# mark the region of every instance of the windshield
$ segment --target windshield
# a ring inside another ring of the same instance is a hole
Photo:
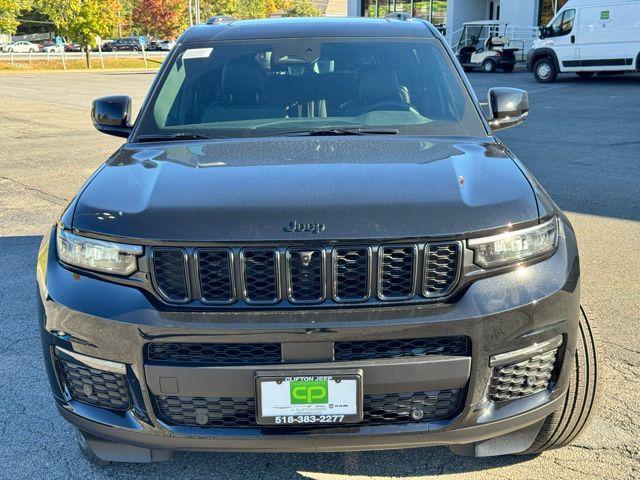
[[[486,132],[470,97],[441,45],[434,39],[348,39],[307,38],[222,42],[181,45],[166,67],[158,87],[143,111],[135,139],[171,137],[250,137],[292,134],[329,129],[359,129],[360,134],[393,133],[414,135],[486,136]]]

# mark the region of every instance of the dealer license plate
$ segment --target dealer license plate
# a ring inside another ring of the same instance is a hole
[[[296,373],[287,374],[260,374],[256,377],[257,423],[265,425],[291,425],[355,423],[362,420],[362,376],[360,372],[351,374],[300,374]]]

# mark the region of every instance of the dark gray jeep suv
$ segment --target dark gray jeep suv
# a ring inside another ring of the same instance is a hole
[[[50,384],[61,415],[75,426],[80,447],[91,461],[153,461],[168,458],[174,450],[249,451],[337,451],[447,445],[457,453],[480,456],[539,451],[567,444],[583,429],[595,403],[597,373],[595,339],[581,308],[578,253],[572,225],[527,170],[491,132],[523,122],[529,103],[524,91],[502,88],[490,90],[487,121],[450,49],[432,25],[417,19],[283,19],[260,21],[224,21],[188,29],[164,63],[133,126],[128,96],[96,99],[92,114],[96,129],[128,140],[84,185],[42,243],[38,257],[39,325]]]

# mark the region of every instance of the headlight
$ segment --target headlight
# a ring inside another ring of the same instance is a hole
[[[497,267],[516,263],[548,254],[556,248],[558,235],[557,217],[552,220],[537,226],[493,236],[468,240],[468,245],[474,252],[474,259],[476,264],[485,268]]]
[[[144,253],[141,246],[123,244],[99,240],[91,238],[78,236],[67,231],[58,226],[57,231],[57,251],[59,259],[63,262],[73,266],[90,270],[121,275],[131,275],[137,268],[137,257]]]

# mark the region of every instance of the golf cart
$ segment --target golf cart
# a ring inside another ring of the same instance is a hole
[[[479,67],[485,72],[490,73],[499,68],[505,72],[512,72],[516,63],[516,52],[523,50],[524,46],[523,41],[521,47],[515,46],[506,35],[506,24],[492,20],[484,21],[464,22],[462,32],[455,50],[458,60],[467,72]]]

